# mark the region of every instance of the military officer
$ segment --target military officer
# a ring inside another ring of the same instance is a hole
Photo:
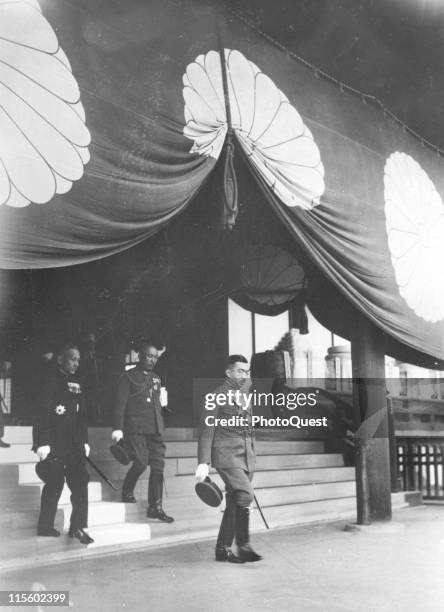
[[[54,523],[58,502],[63,489],[65,479],[71,491],[72,512],[70,521],[69,536],[78,539],[81,543],[89,544],[94,541],[87,532],[88,500],[88,486],[89,476],[85,466],[85,456],[89,456],[88,431],[81,387],[75,375],[79,366],[80,354],[76,344],[67,344],[58,351],[55,366],[42,387],[38,405],[39,410],[34,427],[33,436],[34,443],[33,447],[40,460],[38,471],[45,483],[42,492],[37,534],[41,536],[57,537],[61,533],[54,528]]]
[[[244,399],[242,390],[249,376],[249,363],[243,355],[232,355],[227,359],[224,383],[211,394],[216,401],[214,410],[210,411],[204,406],[198,444],[198,465],[195,477],[202,482],[209,474],[209,463],[216,469],[226,486],[226,504],[217,540],[215,554],[216,560],[237,563],[258,561],[263,558],[252,549],[249,543],[249,508],[254,498],[254,492],[251,483],[255,466],[255,447],[254,434],[251,424],[252,408]],[[217,419],[229,420],[232,416],[233,426],[215,424]],[[238,548],[237,557],[231,549],[234,537]]]
[[[142,341],[138,351],[139,361],[136,367],[122,374],[118,382],[114,412],[114,423],[112,438],[116,443],[123,439],[125,449],[133,462],[124,480],[122,491],[122,502],[135,503],[134,488],[138,479],[150,464],[150,473],[148,487],[148,502],[147,517],[169,523],[174,522],[173,518],[167,515],[162,508],[163,486],[163,475],[165,463],[165,445],[163,441],[164,426],[161,401],[161,380],[154,370],[161,352],[150,341]]]

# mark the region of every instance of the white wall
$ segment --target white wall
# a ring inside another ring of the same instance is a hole
[[[243,354],[247,359],[251,358],[253,351],[251,313],[238,305],[230,299],[228,301],[228,318],[229,340],[229,354]]]
[[[256,352],[261,352],[274,349],[281,339],[284,334],[288,332],[289,328],[289,316],[287,311],[279,315],[271,316],[255,315]]]

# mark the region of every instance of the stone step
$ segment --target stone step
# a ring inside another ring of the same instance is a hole
[[[318,441],[259,441],[256,442],[256,452],[258,456],[265,455],[315,454],[322,454],[324,449],[323,443]],[[0,453],[0,465],[18,463],[37,462],[37,455],[31,449],[30,443],[13,443],[9,449],[3,449]],[[179,442],[175,441],[167,442],[166,457],[171,458],[196,458],[197,454],[197,442],[192,440]],[[91,452],[91,458],[95,461],[113,459],[109,449],[111,441],[108,439],[100,441],[90,440]]]
[[[292,525],[323,521],[329,521],[347,518],[352,518],[356,519],[356,500],[354,496],[345,498],[321,500],[269,507],[265,509],[264,514],[270,528],[282,527]],[[259,517],[256,515],[253,528],[258,527]]]
[[[0,464],[0,487],[5,487],[13,485],[17,485],[19,477],[19,466],[16,464],[12,465]]]
[[[285,454],[307,454],[324,453],[324,443],[320,441],[293,441],[279,440],[275,441],[269,440],[256,440],[256,451],[258,455]]]
[[[195,488],[196,481],[194,476],[173,476],[165,478],[164,493],[164,500],[180,499],[182,504],[187,504],[190,496],[197,499]],[[109,501],[120,501],[123,479],[113,481],[118,490],[116,492],[104,483],[102,487],[102,499]],[[148,493],[148,475],[146,472],[138,481],[134,490],[134,494],[137,500],[143,500],[146,505]],[[211,477],[214,482],[224,491],[224,485],[218,474],[214,472]]]
[[[294,486],[256,489],[256,497],[263,508],[273,507],[312,501],[354,496],[355,492],[354,482],[343,482],[341,483],[331,483],[305,484]],[[124,504],[117,501],[111,502],[95,501],[91,500],[89,507],[89,526],[125,522],[139,522],[145,520],[146,512],[146,497],[141,497],[137,504]],[[189,520],[200,519],[211,514],[214,510],[206,505],[195,495],[185,499],[179,497],[173,498],[165,497],[164,502],[165,510],[173,516]],[[9,529],[20,530],[34,527],[37,523],[39,503],[37,498],[33,509],[19,510],[15,507],[3,507],[0,517],[0,528],[3,532]],[[65,499],[67,503],[59,505],[57,524],[63,528],[68,528],[71,511],[71,506],[68,502],[69,494],[67,490]]]
[[[257,457],[256,466],[256,470],[291,469],[302,467],[336,467],[343,466],[343,458],[341,454],[332,454],[325,453],[321,454],[305,454],[295,455],[291,454],[275,455],[261,455]],[[196,460],[189,458],[179,458],[177,461],[177,474],[194,474],[196,469]]]
[[[218,530],[221,516],[218,509],[213,509],[212,515],[177,520],[172,524],[165,524],[157,522],[131,523],[95,527],[89,531],[96,541],[94,545],[84,546],[76,541],[63,536],[59,538],[40,538],[35,535],[35,530],[21,532],[17,538],[15,534],[4,537],[2,543],[2,559],[0,559],[0,570],[22,569],[39,566],[111,555],[121,555],[126,552],[205,539],[215,540]],[[296,504],[266,510],[266,518],[271,528],[285,527],[300,524],[318,523],[330,520],[345,520],[353,522],[356,520],[356,502],[352,499]],[[253,509],[251,516],[251,532],[266,530],[258,510]]]
[[[276,527],[328,520],[336,520],[342,518],[354,518],[356,514],[356,501],[355,496],[343,498],[323,499],[272,506],[262,506],[263,513],[270,528]],[[175,519],[174,524],[165,524],[158,521],[149,521],[153,541],[160,537],[182,534],[183,539],[193,537],[193,533],[198,532],[203,528],[212,528],[216,536],[222,515],[223,508],[210,508],[201,502],[196,508],[193,502],[193,508],[182,509],[182,513],[176,511],[175,507],[170,504],[165,504],[165,508]],[[251,527],[254,532],[266,528],[258,510],[255,505],[251,509]],[[136,503],[129,510],[129,518],[137,522],[145,520],[145,507]]]
[[[10,448],[6,449],[1,449],[0,456],[0,465],[11,464],[22,462],[35,462],[38,458],[36,454],[31,449],[31,444],[17,444],[13,443]]]
[[[279,440],[286,441],[303,441],[306,436],[306,430],[297,430],[293,427],[288,429],[280,428],[256,428],[255,432],[257,440],[270,440],[275,441]],[[6,426],[4,437],[6,442],[19,444],[32,444],[32,427],[28,426]],[[192,427],[174,428],[166,427],[164,437],[166,441],[192,441],[197,439],[198,430]],[[106,442],[110,441],[111,427],[89,427],[89,437],[92,442],[97,441],[102,441]]]
[[[329,482],[354,482],[356,470],[352,467],[325,467],[323,468],[302,468],[298,469],[259,471],[255,473],[253,483],[255,488],[262,488],[316,483]],[[195,496],[194,490],[196,482],[194,475],[179,475],[166,478],[166,498],[184,498]],[[135,496],[139,499],[146,499],[148,487],[148,469],[138,481],[135,490]],[[104,483],[102,488],[103,498],[111,500],[119,500],[123,480],[113,481],[120,491],[116,493]],[[224,492],[224,485],[213,470],[211,477],[220,487]]]
[[[130,466],[124,466],[120,464],[110,456],[110,459],[102,460],[95,459],[94,462],[101,471],[112,481],[118,481],[123,480]],[[35,466],[36,462],[34,457],[34,462],[20,463],[15,467],[18,471],[18,484],[24,484],[35,483],[40,481],[35,471]],[[166,476],[175,476],[177,472],[177,463],[178,459],[174,458],[166,459],[165,472]],[[100,478],[94,469],[87,463],[88,471],[92,480],[100,480]],[[12,468],[16,466],[0,466],[0,473],[3,467]],[[9,477],[13,477],[10,472]],[[195,460],[190,460],[195,462]]]
[[[256,451],[257,455],[284,454],[296,454],[321,453],[325,450],[322,442],[316,441],[262,441],[260,440],[256,442]],[[166,457],[172,458],[189,457],[197,458],[197,441],[173,442],[171,441],[166,444]],[[91,457],[93,460],[100,459],[105,459],[110,457],[109,449],[110,441],[108,440],[103,444],[99,444],[95,446],[91,445]]]
[[[197,434],[195,428],[170,428],[165,428],[163,437],[166,442],[195,442]],[[112,427],[89,427],[88,434],[91,446],[98,445],[108,445],[112,443],[111,437]]]
[[[27,444],[32,445],[32,426],[5,426],[5,432],[3,438],[6,441],[11,444]]]
[[[135,523],[147,523],[146,512],[147,504],[146,500],[141,500],[136,504],[125,504],[118,501],[101,501],[89,503],[88,512],[88,524],[91,529],[104,525]],[[15,508],[3,508],[0,517],[0,537],[14,532],[16,537],[22,537],[24,532],[30,534],[35,533],[39,514],[39,502],[32,508],[23,508],[19,510]],[[214,514],[214,509],[206,505],[196,496],[191,503],[184,504],[182,500],[165,500],[165,510],[176,518],[186,521],[197,519],[199,521]],[[62,532],[68,530],[71,513],[71,503],[59,504],[54,526]]]
[[[303,484],[295,486],[268,488],[256,488],[255,493],[258,501],[262,508],[274,506],[278,506],[303,502],[352,497],[354,498],[356,494],[356,487],[354,482],[340,482],[338,483],[321,483]]]
[[[256,471],[265,470],[282,470],[302,468],[343,467],[343,456],[339,454],[316,453],[308,454],[258,455]],[[166,478],[177,475],[194,475],[198,463],[194,457],[166,458],[165,471]],[[123,481],[129,466],[123,466],[111,457],[105,460],[94,460],[97,465],[111,481]],[[19,463],[19,484],[38,482],[38,478],[35,472],[35,460],[31,463]],[[88,470],[92,479],[96,480],[99,478],[93,469],[88,465]]]
[[[255,430],[256,439],[261,440],[269,440],[276,441],[280,440],[293,441],[300,441],[307,440],[309,436],[309,432],[304,428],[299,429],[294,427],[290,427],[286,428],[282,427],[256,427]],[[321,441],[322,436],[317,439]],[[310,435],[310,440],[312,439]]]
[[[32,426],[5,426],[4,440],[12,444],[27,444],[32,445]],[[165,430],[164,439],[167,441],[192,441],[196,439],[196,430],[193,428],[167,428]],[[89,437],[92,446],[94,441],[98,441],[102,440],[111,443],[111,427],[89,427]]]
[[[124,523],[126,516],[125,504],[100,501],[89,503],[88,512],[88,523],[90,526],[107,524]],[[3,511],[0,515],[0,532],[3,533],[7,530],[12,530],[16,531],[28,528],[34,528],[37,524],[39,509],[38,505],[32,509],[15,509],[11,511]],[[71,512],[71,504],[58,505],[57,517],[55,523],[56,528],[63,530],[68,529]]]
[[[122,551],[133,548],[144,548],[151,540],[151,533],[150,526],[147,522],[96,526],[89,532],[96,542],[87,546],[83,545],[75,539],[71,539],[64,534],[57,538],[36,537],[35,528],[20,532],[19,536],[4,537],[2,543],[2,558],[0,562],[0,570],[21,569],[80,559],[92,558],[112,553],[118,554]]]
[[[39,508],[41,492],[44,483],[36,483],[27,485],[13,486],[0,489],[0,513],[8,510],[13,511],[22,508]],[[92,481],[88,483],[88,497],[90,502],[102,501],[102,483]],[[65,483],[59,502],[61,504],[69,504],[71,492]]]
[[[103,470],[106,475],[111,480],[123,480],[124,477],[128,468],[120,465],[112,458],[108,461],[99,461],[95,462],[99,468]],[[32,463],[21,463],[17,465],[18,473],[18,478],[17,482],[21,485],[26,484],[32,484],[41,482],[35,471],[36,460]],[[85,464],[90,475],[91,480],[101,481],[101,479],[93,468],[89,464]]]
[[[300,468],[281,470],[266,470],[256,472],[254,478],[254,486],[263,488],[268,487],[297,485],[304,484],[330,482],[355,481],[355,467],[348,467],[341,466],[337,467]]]
[[[307,523],[344,519],[356,519],[356,501],[354,497],[345,498],[321,500],[269,507],[263,508],[263,514],[270,528],[274,528]],[[168,536],[174,532],[185,540],[192,538],[193,534],[203,527],[207,528],[212,526],[213,538],[217,534],[221,518],[221,512],[217,509],[211,509],[213,513],[206,514],[204,518],[197,513],[186,518],[177,517],[175,523],[168,525],[157,522],[151,522],[150,525],[153,543],[160,542],[163,537]],[[264,522],[257,508],[252,506],[250,519],[251,531],[258,531],[266,529]]]
[[[304,484],[295,486],[268,488],[255,488],[256,497],[262,508],[273,507],[299,503],[350,497],[355,498],[355,482],[341,482],[337,483]],[[165,511],[176,519],[189,519],[198,518],[215,511],[206,505],[195,495],[187,498],[173,497],[164,497],[163,503]],[[147,504],[147,496],[146,492],[138,498],[137,504],[126,504],[126,520],[137,521],[144,520]],[[217,510],[223,511],[224,503]]]
[[[400,492],[392,493],[391,497],[392,501],[392,510],[400,509],[412,506],[422,505],[423,503],[422,495],[420,491],[410,491],[406,492]]]

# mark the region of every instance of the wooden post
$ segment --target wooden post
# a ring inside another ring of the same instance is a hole
[[[375,520],[391,520],[391,485],[385,374],[383,334],[362,315],[357,312],[351,345],[352,351],[353,397],[357,430],[355,439],[356,459],[357,513],[357,524],[368,524]]]
[[[398,464],[397,448],[395,432],[395,427],[393,409],[391,397],[387,397],[388,425],[389,448],[390,458],[391,486],[391,492],[394,493],[399,491]]]

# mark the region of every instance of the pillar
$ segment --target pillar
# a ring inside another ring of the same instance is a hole
[[[362,315],[357,312],[351,343],[352,353],[353,399],[357,429],[355,437],[357,501],[357,524],[368,524],[374,521],[391,520],[391,491],[390,462],[384,357],[384,334]]]

